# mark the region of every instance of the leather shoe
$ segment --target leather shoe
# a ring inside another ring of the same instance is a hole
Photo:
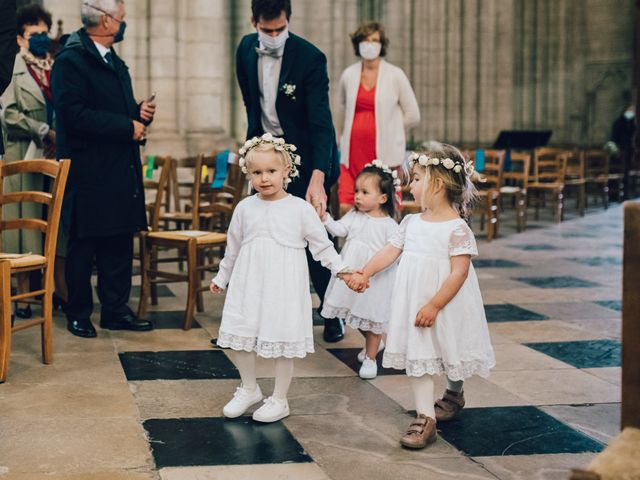
[[[341,341],[344,337],[344,326],[341,320],[337,318],[330,319],[324,319],[324,326],[323,337],[325,342],[331,343],[335,343]]]
[[[116,314],[107,313],[103,312],[101,316],[100,326],[102,329],[115,330],[147,331],[153,330],[154,327],[151,321],[142,320],[132,313]]]
[[[67,324],[67,328],[69,332],[76,336],[86,338],[93,338],[97,336],[97,332],[89,319],[85,319],[83,320],[68,320]]]

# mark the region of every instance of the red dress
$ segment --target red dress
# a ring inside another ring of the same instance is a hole
[[[355,179],[367,163],[369,163],[376,158],[376,137],[375,114],[375,86],[369,91],[360,83],[356,101],[350,139],[349,158],[349,167],[342,166],[339,181],[339,198],[340,204],[354,204]]]

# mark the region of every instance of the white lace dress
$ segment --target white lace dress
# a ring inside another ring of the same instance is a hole
[[[346,284],[334,276],[330,281],[323,303],[322,316],[326,318],[341,318],[352,328],[381,334],[385,332],[390,314],[390,302],[396,268],[396,263],[371,278],[369,288],[363,293],[358,293],[349,289]],[[323,223],[331,235],[347,238],[341,254],[344,261],[352,270],[362,268],[375,253],[382,249],[397,232],[398,224],[390,217],[373,217],[367,214],[353,210],[337,221],[328,216]]]
[[[406,216],[400,226],[398,233],[391,241],[393,245],[403,249],[394,286],[392,310],[383,362],[384,367],[406,370],[408,376],[421,376],[425,374],[445,374],[453,381],[462,380],[474,375],[487,376],[495,361],[477,277],[472,264],[470,266],[467,278],[456,295],[437,315],[435,325],[430,328],[419,328],[414,326],[417,313],[437,292],[450,274],[450,257],[458,255],[478,255],[474,234],[462,219],[440,222],[429,222],[421,219],[419,214]]]
[[[260,357],[273,358],[278,357],[301,358],[314,351],[311,296],[309,286],[309,275],[305,250],[307,244],[314,258],[336,274],[345,268],[313,207],[305,201],[290,195],[283,199],[274,201],[266,201],[255,195],[240,202],[234,211],[227,234],[227,247],[217,276],[211,281],[223,289],[228,285],[217,343],[221,347],[250,352],[255,351]]]

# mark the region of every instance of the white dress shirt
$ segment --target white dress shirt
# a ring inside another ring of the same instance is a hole
[[[258,60],[258,81],[260,93],[261,119],[262,126],[265,133],[270,133],[276,136],[283,136],[283,131],[276,110],[276,102],[278,91],[279,80],[282,63],[282,57],[284,50],[284,45],[277,51],[278,57],[274,57],[266,55],[259,55]],[[260,42],[260,48],[264,50],[264,46]]]
[[[94,41],[94,45],[95,45],[99,53],[102,57],[106,64],[107,62],[108,64],[107,58],[106,60],[105,56],[109,51],[110,53],[110,49],[99,43]]]

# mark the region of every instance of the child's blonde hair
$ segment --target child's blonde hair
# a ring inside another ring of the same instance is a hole
[[[279,157],[285,169],[286,170],[291,168],[292,160],[288,152],[284,150],[277,150],[275,145],[271,143],[264,142],[257,145],[249,150],[244,157],[244,166],[249,169],[251,162],[255,155],[255,153],[267,153],[272,152]]]
[[[410,162],[411,169],[420,168],[426,173],[426,180],[428,187],[434,186],[436,179],[441,179],[445,189],[447,200],[458,212],[463,219],[468,220],[477,197],[476,189],[470,178],[473,172],[472,166],[458,149],[452,145],[436,142],[429,142],[428,149],[423,152],[417,152],[413,157],[425,158],[430,159],[426,163],[415,160]],[[424,188],[422,192],[422,198],[418,199],[423,209],[426,204],[426,194],[430,188]],[[432,161],[437,158],[437,165]]]

